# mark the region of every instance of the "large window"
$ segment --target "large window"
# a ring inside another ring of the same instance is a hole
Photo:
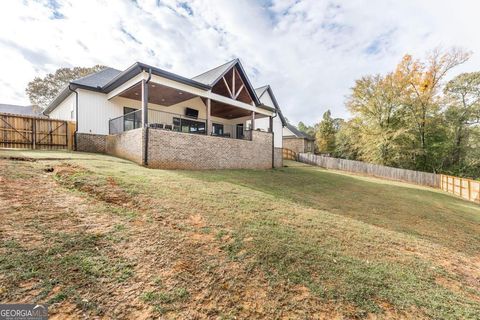
[[[188,133],[195,133],[204,134],[206,133],[206,129],[205,122],[191,120],[174,117],[173,120],[174,130],[176,131]]]

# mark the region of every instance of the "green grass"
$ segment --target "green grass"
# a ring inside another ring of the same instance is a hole
[[[475,264],[480,254],[480,206],[455,198],[438,190],[400,183],[328,171],[308,166],[296,166],[274,170],[170,171],[147,169],[128,162],[105,156],[74,154],[68,162],[84,167],[86,171],[58,180],[66,187],[81,192],[100,187],[113,178],[124,194],[141,200],[130,202],[131,207],[117,209],[117,214],[135,217],[138,210],[150,215],[152,224],[167,216],[176,219],[178,233],[192,229],[183,222],[190,216],[199,215],[206,220],[199,233],[212,235],[227,259],[255,276],[261,272],[269,286],[291,289],[304,285],[323,304],[337,304],[344,315],[351,317],[364,317],[385,312],[385,308],[412,316],[422,315],[435,319],[476,319],[480,313],[480,285],[471,279],[480,277],[479,271]],[[106,274],[122,280],[122,272],[107,265],[107,261],[86,259],[81,251],[63,260],[66,268],[74,263],[87,279]],[[188,290],[161,289],[142,292],[141,299],[162,312],[172,312],[173,306],[190,296]],[[19,265],[26,277],[41,271],[36,267],[21,264],[22,258],[8,248],[11,255],[8,259]],[[23,152],[23,155],[44,158],[63,157],[63,153]],[[115,230],[124,230],[129,227],[116,225]],[[16,267],[6,267],[4,262],[3,270],[9,270]],[[455,283],[455,288],[444,283]],[[15,243],[7,245],[17,248]]]

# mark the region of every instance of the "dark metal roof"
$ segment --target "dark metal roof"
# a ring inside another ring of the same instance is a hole
[[[72,84],[100,89],[123,71],[112,68],[107,68],[100,71],[86,76],[72,81]]]
[[[287,122],[286,126],[297,138],[301,138],[309,140],[315,140],[314,138],[307,134],[299,130],[294,126],[288,123]],[[287,135],[286,137],[288,137]]]
[[[4,104],[0,104],[0,113],[4,113],[20,115],[33,116],[41,116],[41,109],[38,107],[32,105],[24,106],[20,105]]]
[[[102,89],[103,92],[108,93],[143,71],[147,71],[151,70],[152,74],[167,78],[168,79],[195,87],[204,90],[209,90],[210,86],[206,85],[203,83],[169,72],[162,69],[145,64],[143,63],[137,62],[118,75],[105,85]]]

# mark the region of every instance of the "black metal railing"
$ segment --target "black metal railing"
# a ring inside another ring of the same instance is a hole
[[[148,109],[148,121],[147,125],[149,128],[166,130],[194,134],[207,134],[207,123],[206,119],[188,117],[183,115],[151,109]],[[140,109],[135,111],[109,120],[109,134],[118,134],[130,130],[142,127],[142,114]],[[245,129],[243,124],[235,125],[212,121],[211,135],[228,138],[251,140],[251,130]]]

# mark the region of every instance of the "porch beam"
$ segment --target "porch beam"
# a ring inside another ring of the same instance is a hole
[[[209,98],[207,98],[206,103],[207,112],[206,113],[206,134],[209,135],[211,134],[212,130],[211,113],[211,99]]]
[[[142,115],[142,126],[143,128],[147,127],[148,123],[148,86],[145,79],[141,81],[141,95]]]
[[[242,90],[243,88],[244,90],[244,85],[242,84],[235,96],[234,99],[236,100],[241,92]]]
[[[231,89],[230,89],[228,84],[225,78],[226,77],[222,77],[222,78],[224,82],[231,97],[232,98],[234,97],[232,92]]]
[[[235,69],[236,69],[235,66],[232,70],[232,98],[235,94]]]

